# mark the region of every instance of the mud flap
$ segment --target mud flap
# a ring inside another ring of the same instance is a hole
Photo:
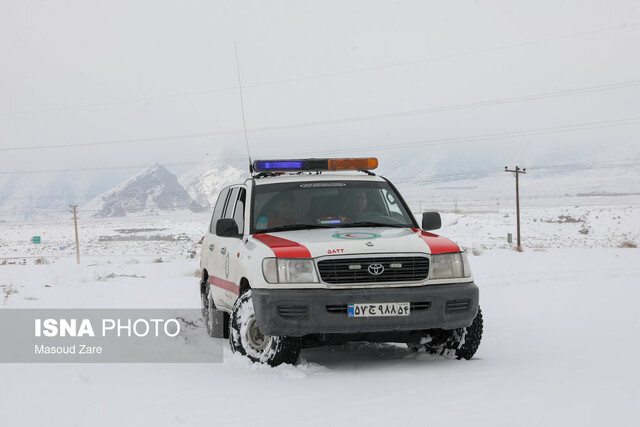
[[[210,311],[212,331],[210,335],[215,338],[228,338],[229,334],[229,328],[228,323],[229,315],[221,310],[214,309]]]

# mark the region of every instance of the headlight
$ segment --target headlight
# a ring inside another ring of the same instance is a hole
[[[463,264],[464,277],[471,277],[472,274],[468,258],[465,252],[460,255],[462,256]]]
[[[309,259],[287,258],[267,258],[263,260],[262,267],[265,280],[269,283],[317,283],[318,280],[313,260]]]
[[[431,279],[445,279],[456,278],[471,277],[471,272],[468,260],[464,253],[452,253],[448,254],[444,254],[432,255],[432,272]]]

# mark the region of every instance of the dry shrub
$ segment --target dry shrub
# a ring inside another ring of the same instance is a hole
[[[630,240],[625,240],[617,247],[622,248],[637,248],[637,244],[634,242]]]
[[[17,294],[18,290],[13,287],[13,285],[3,285],[1,286],[4,299],[3,304],[6,305],[7,301],[12,294]]]

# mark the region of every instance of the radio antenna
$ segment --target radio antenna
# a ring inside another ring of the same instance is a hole
[[[243,122],[245,140],[247,152],[249,160],[249,168],[250,174],[253,174],[253,167],[250,152],[247,131],[245,114],[243,98],[242,85],[241,78],[239,61],[238,56],[237,45],[234,41],[235,54],[236,56],[237,72],[238,74],[239,88],[241,105]]]

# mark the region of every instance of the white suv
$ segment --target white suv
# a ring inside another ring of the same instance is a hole
[[[469,359],[475,354],[482,336],[482,317],[479,305],[479,291],[473,280],[466,256],[455,243],[427,231],[440,228],[440,215],[435,212],[423,213],[421,229],[401,196],[389,181],[372,173],[377,165],[376,158],[360,159],[324,159],[257,161],[253,163],[252,178],[222,190],[214,209],[208,232],[203,241],[200,260],[202,275],[200,286],[203,313],[210,336],[229,338],[231,348],[253,360],[273,365],[295,362],[302,348],[353,341],[406,342],[412,350]]]

